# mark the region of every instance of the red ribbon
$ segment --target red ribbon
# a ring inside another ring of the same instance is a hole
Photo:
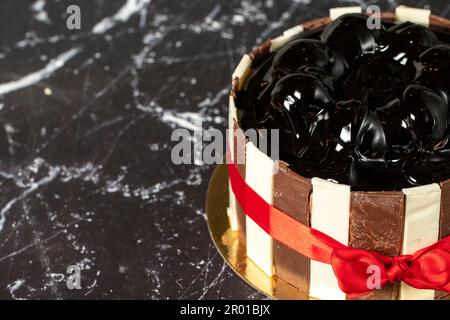
[[[415,288],[442,291],[450,293],[450,236],[429,247],[423,249],[412,255],[405,255],[393,257],[385,256],[375,252],[356,249],[348,247],[319,231],[304,225],[283,212],[267,203],[259,194],[249,187],[239,172],[236,165],[229,159],[228,170],[231,186],[234,194],[244,212],[274,239],[281,242],[310,259],[322,262],[332,266],[341,290],[351,297],[359,296],[370,292],[372,288],[369,283],[373,270],[378,273],[380,282],[378,287],[382,287],[388,283],[402,281]]]

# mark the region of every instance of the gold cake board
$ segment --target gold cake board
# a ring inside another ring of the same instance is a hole
[[[209,183],[206,201],[206,208],[208,227],[211,237],[219,253],[235,273],[251,286],[272,299],[301,299],[306,296],[296,288],[281,279],[274,277],[268,277],[262,270],[258,268],[254,262],[246,257],[245,243],[241,240],[238,232],[231,230],[227,214],[228,200],[228,174],[226,165],[222,164],[217,166],[213,173]]]

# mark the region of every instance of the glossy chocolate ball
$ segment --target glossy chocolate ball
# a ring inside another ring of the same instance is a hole
[[[316,119],[319,114],[324,112],[334,103],[328,89],[319,78],[312,75],[298,74],[293,74],[283,78],[276,83],[271,95],[271,112],[276,117],[283,117],[289,125],[294,135],[293,139],[296,141],[297,149],[300,149],[309,142],[311,123]]]
[[[443,177],[447,177],[450,176],[450,155],[448,151],[425,152],[422,152],[411,158],[406,162],[404,175],[408,182],[413,186],[417,186],[429,184],[431,181],[438,182],[442,181]]]
[[[402,105],[399,99],[392,101],[384,107],[369,111],[362,123],[361,127],[355,142],[355,151],[358,160],[363,166],[376,169],[382,169],[389,170],[401,166],[407,155],[414,151],[414,146],[412,142],[411,134],[406,121],[406,116],[402,109]]]
[[[277,109],[281,111],[286,112],[298,118],[294,120],[306,121],[305,124],[316,116],[321,110],[329,105],[333,100],[328,89],[319,78],[312,75],[298,74],[291,74],[278,81],[272,93],[271,104]]]
[[[358,99],[362,101],[372,109],[384,106],[398,96],[402,92],[405,85],[404,81],[409,77],[402,73],[401,67],[396,67],[386,61],[383,57],[373,55],[363,59],[359,59],[353,66],[346,76],[342,80],[339,87],[341,94],[347,99]]]
[[[404,103],[406,111],[406,118],[412,133],[412,137],[418,148],[429,151],[442,149],[446,145],[448,138],[448,119],[449,115],[448,108],[448,104],[443,97],[428,88],[418,85],[411,85],[405,90],[404,97]]]
[[[380,51],[391,60],[401,65],[406,65],[411,63],[415,60],[417,60],[422,53],[429,48],[435,46],[439,42],[436,35],[429,29],[423,26],[407,22],[391,28],[382,33],[381,40],[381,46]]]
[[[347,161],[352,151],[352,143],[358,132],[360,123],[364,116],[361,112],[362,109],[359,101],[354,100],[352,101],[343,101],[329,107],[321,110],[312,121],[309,122],[309,134],[311,142],[309,146],[303,150],[300,156],[308,159],[312,161],[317,161],[321,164],[327,163],[329,168],[335,167],[338,162]]]
[[[376,29],[369,29],[367,25],[367,15],[349,14],[340,17],[325,28],[322,34],[321,39],[331,48],[346,59],[347,63],[351,65],[352,61],[362,55],[375,53],[377,49],[380,36],[380,30]]]
[[[309,39],[301,39],[292,42],[282,48],[276,55],[273,62],[273,72],[278,76],[284,76],[288,74],[297,73],[303,69],[312,67],[336,78],[340,77],[344,71],[345,66],[343,60],[331,50],[331,48],[321,41]]]
[[[420,55],[418,66],[418,82],[426,86],[436,88],[443,91],[447,96],[450,95],[450,84],[449,80],[450,68],[450,46],[444,45],[437,45],[427,50]]]

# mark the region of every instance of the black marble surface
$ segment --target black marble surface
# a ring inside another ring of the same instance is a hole
[[[214,0],[37,0],[2,0],[0,7],[0,299],[257,299],[265,298],[234,275],[215,250],[208,235],[204,205],[207,185],[214,166],[174,165],[171,160],[171,134],[174,128],[191,128],[194,120],[203,119],[205,126],[225,130],[230,75],[242,55],[264,39],[280,34],[282,30],[299,22],[326,15],[330,7],[352,3],[366,5],[365,1],[269,0],[260,1]],[[367,1],[391,10],[398,3],[420,6],[429,5],[435,14],[450,16],[450,5],[445,1],[383,1]],[[68,30],[66,26],[66,9],[71,3],[81,7],[81,30]],[[68,290],[66,268],[72,264],[81,268],[81,289]]]

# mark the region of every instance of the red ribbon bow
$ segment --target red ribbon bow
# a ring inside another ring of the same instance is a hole
[[[450,236],[431,246],[423,249],[412,255],[406,255],[394,257],[385,256],[378,253],[351,248],[342,244],[317,230],[304,225],[283,212],[267,203],[263,198],[248,185],[240,174],[235,164],[229,159],[228,170],[231,186],[234,194],[243,211],[273,238],[277,240],[310,259],[318,261],[332,265],[341,290],[349,295],[354,297],[368,293],[376,287],[381,288],[389,282],[395,282],[402,281],[415,288],[442,291],[450,293]]]
[[[448,237],[441,241],[427,248],[421,250],[412,255],[405,255],[392,257],[384,256],[379,253],[349,248],[337,248],[333,250],[331,258],[331,264],[338,280],[339,285],[342,291],[354,297],[365,294],[371,291],[370,289],[379,289],[389,283],[401,281],[415,288],[450,292],[450,238]]]

